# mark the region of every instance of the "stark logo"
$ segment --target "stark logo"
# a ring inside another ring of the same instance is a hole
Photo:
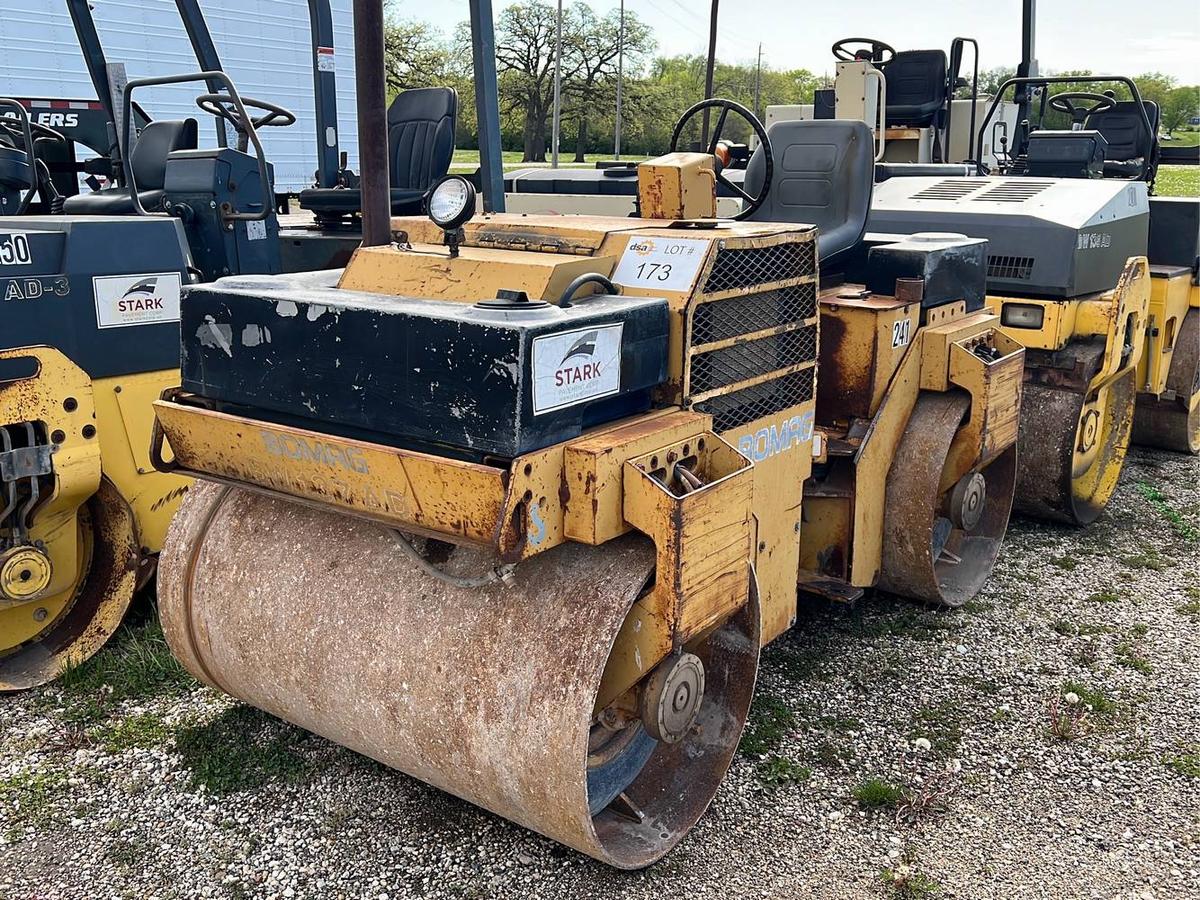
[[[142,273],[133,275],[99,276],[92,278],[97,315],[98,328],[125,327],[179,321],[181,277],[178,273]]]
[[[620,388],[621,349],[623,324],[614,324],[539,336],[533,340],[533,388],[534,414],[538,415],[596,398],[618,393]]]

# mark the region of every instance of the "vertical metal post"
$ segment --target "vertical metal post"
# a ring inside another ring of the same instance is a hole
[[[1021,58],[1016,71],[1016,76],[1020,78],[1035,77],[1039,74],[1036,56],[1036,0],[1022,0],[1022,21]],[[1017,118],[1018,123],[1029,118],[1033,91],[1032,86],[1021,84],[1015,90],[1014,100],[1018,107]]]
[[[476,104],[480,161],[480,176],[484,197],[485,212],[504,212],[505,205],[497,80],[495,61],[495,42],[492,0],[470,0],[470,19],[472,38],[473,68]]]
[[[762,52],[762,45],[760,41],[758,48],[758,52],[755,78],[754,101],[754,114],[761,120],[762,116],[760,109],[761,74]]]
[[[88,0],[68,0],[67,4],[79,45],[91,80],[98,99],[103,107],[109,121],[115,123],[116,119],[115,105],[110,90],[107,67],[107,63],[91,12]]]
[[[354,34],[357,106],[363,228],[362,246],[381,246],[391,242],[391,215],[386,108],[383,0],[353,0]]]
[[[624,36],[625,21],[624,12],[624,0],[620,0],[618,43],[618,65],[616,89],[616,114],[615,121],[614,154],[615,159],[619,161],[621,153],[622,107],[623,74]]]
[[[711,0],[710,17],[710,28],[705,81],[705,100],[712,98],[713,90],[718,14],[718,0]],[[710,126],[709,109],[703,111],[701,146],[708,147]]]
[[[211,34],[197,0],[176,0],[176,5],[195,56],[202,71],[224,71],[220,58]],[[222,147],[228,146],[227,123],[222,119],[216,118],[214,122],[218,144]],[[211,80],[206,83],[209,93],[221,93],[224,89],[220,81]]]
[[[340,168],[333,23],[329,0],[309,0],[310,27],[313,71],[317,149],[317,186],[323,188],[336,187]]]
[[[561,67],[562,45],[562,0],[558,0],[557,6],[553,92],[552,121],[552,155],[551,164],[552,168],[557,168],[559,163],[559,141],[561,110]]]

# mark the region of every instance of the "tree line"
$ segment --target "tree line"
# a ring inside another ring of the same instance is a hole
[[[704,96],[705,58],[699,55],[659,56],[651,29],[627,8],[622,39],[618,11],[599,16],[585,2],[564,7],[562,30],[560,155],[582,162],[587,154],[613,152],[618,64],[623,52],[622,103],[622,152],[631,156],[659,154],[667,149],[674,124],[685,110]],[[525,161],[545,161],[550,151],[556,40],[556,8],[548,2],[529,0],[506,7],[496,21],[496,57],[503,149],[521,152]],[[385,35],[387,82],[391,95],[410,88],[442,85],[456,88],[459,96],[458,148],[478,147],[469,23],[463,22],[447,37],[421,21],[403,21],[390,14]],[[812,103],[815,89],[833,85],[807,69],[716,62],[713,95],[739,101],[762,116],[767,105]],[[1170,133],[1196,115],[1200,87],[1178,85],[1170,76],[1152,72],[1134,78],[1144,98],[1160,103],[1163,130]],[[980,72],[980,95],[994,92],[1013,71],[1001,68]],[[731,116],[724,136],[745,141],[750,129]],[[688,141],[698,138],[698,130],[684,136]],[[1052,92],[1075,88],[1065,84]]]

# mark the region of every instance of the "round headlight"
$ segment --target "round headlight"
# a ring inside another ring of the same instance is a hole
[[[449,230],[460,228],[475,213],[476,193],[474,187],[467,179],[457,175],[448,175],[441,179],[430,191],[428,202],[428,214],[431,220],[442,229]]]

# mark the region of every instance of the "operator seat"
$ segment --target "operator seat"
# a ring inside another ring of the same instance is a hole
[[[143,128],[132,149],[129,159],[142,208],[148,211],[162,211],[166,194],[164,188],[167,160],[170,153],[180,150],[195,150],[198,144],[197,120],[193,117],[182,120],[158,120],[150,122]],[[132,215],[136,212],[127,186],[112,186],[97,191],[67,197],[62,208],[65,215]]]
[[[21,202],[22,194],[35,185],[34,170],[27,152],[15,146],[4,132],[0,130],[0,216],[15,214]]]
[[[872,131],[864,122],[853,120],[776,121],[767,131],[773,150],[774,174],[768,198],[750,219],[754,221],[814,224],[818,227],[818,258],[822,267],[853,248],[862,240],[870,210],[874,178],[874,141]],[[745,177],[745,189],[754,197],[761,188],[765,168],[764,151],[760,145],[750,160]]]
[[[457,110],[457,93],[453,88],[437,87],[406,90],[397,96],[388,109],[389,175],[392,215],[420,213],[422,197],[433,184],[447,173],[454,151]],[[300,207],[322,216],[345,216],[361,212],[361,191],[357,188],[308,188],[299,194]]]
[[[1098,130],[1108,143],[1104,168],[1104,177],[1135,178],[1143,174],[1143,179],[1152,183],[1158,164],[1159,150],[1158,133],[1160,118],[1158,105],[1151,101],[1142,101],[1152,130],[1148,133],[1135,101],[1118,101],[1112,109],[1088,115],[1083,128]]]
[[[883,71],[886,81],[886,114],[888,127],[925,127],[935,124],[935,119],[946,104],[948,91],[948,63],[946,53],[941,50],[915,50],[896,52],[893,58],[877,66]]]

